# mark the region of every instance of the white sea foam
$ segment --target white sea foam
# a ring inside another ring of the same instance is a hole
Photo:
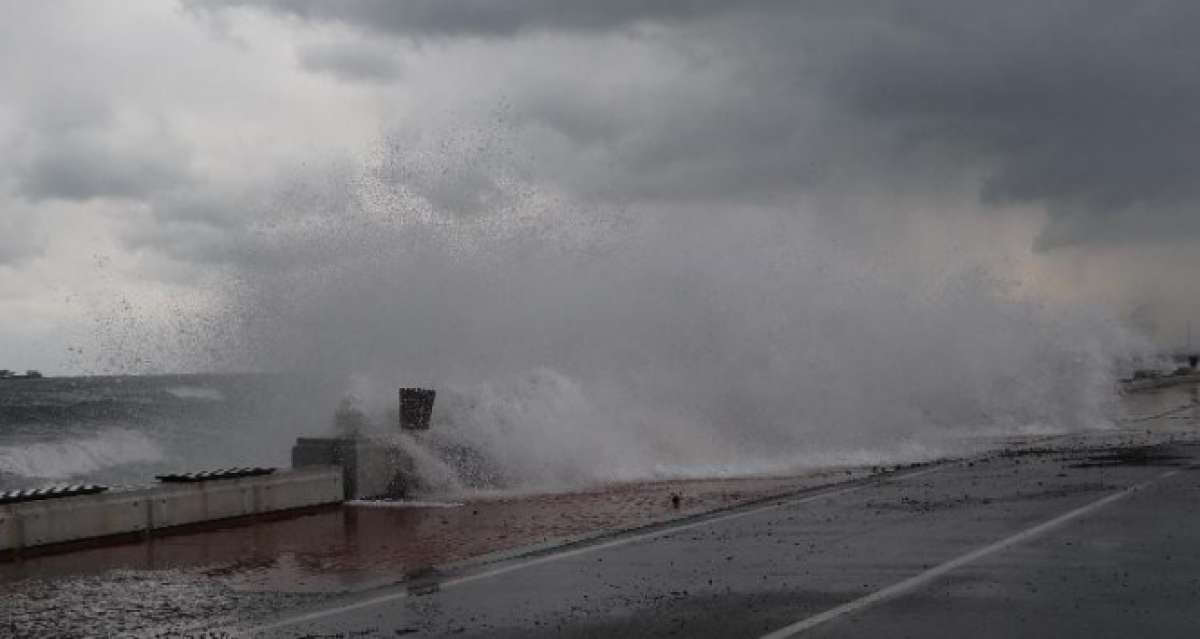
[[[221,401],[225,400],[224,395],[218,390],[213,388],[197,386],[188,386],[177,386],[165,389],[165,392],[179,399],[192,400]]]
[[[12,445],[0,446],[0,472],[28,478],[47,479],[64,479],[131,463],[150,463],[164,460],[164,452],[149,436],[123,428],[111,428],[93,435],[47,442],[36,442],[25,445]]]

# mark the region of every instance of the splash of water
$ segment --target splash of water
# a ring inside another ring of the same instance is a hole
[[[150,463],[162,461],[165,455],[158,444],[145,434],[121,428],[110,428],[89,436],[20,445],[0,446],[0,472],[31,479],[65,479],[131,463]]]
[[[519,184],[494,210],[467,214],[444,210],[392,172],[388,158],[355,176],[300,185],[283,210],[262,225],[255,261],[244,264],[231,306],[246,334],[250,367],[304,374],[290,417],[313,415],[323,422],[347,390],[361,398],[377,423],[391,423],[397,385],[433,386],[441,390],[429,450],[474,450],[480,455],[454,478],[431,460],[426,467],[443,485],[568,486],[652,477],[772,472],[829,461],[918,457],[971,434],[1057,431],[1106,425],[1115,361],[1144,347],[1101,309],[1061,304],[1025,295],[991,260],[971,257],[991,239],[956,236],[931,257],[929,237],[916,244],[903,232],[883,251],[877,238],[904,222],[883,222],[873,241],[851,242],[804,208],[754,207],[724,210],[610,209],[582,206]]]

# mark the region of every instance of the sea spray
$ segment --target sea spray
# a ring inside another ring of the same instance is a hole
[[[1052,301],[1024,288],[1006,266],[1007,254],[1030,250],[996,245],[987,220],[960,222],[942,231],[919,211],[880,219],[860,241],[812,202],[685,209],[645,205],[609,210],[519,184],[502,208],[465,214],[441,210],[400,177],[372,165],[350,180],[317,180],[290,194],[288,209],[266,217],[256,260],[242,264],[228,304],[253,367],[296,375],[296,390],[273,426],[281,433],[320,429],[345,391],[354,391],[376,422],[387,425],[397,386],[432,386],[440,392],[428,445],[475,451],[463,485],[566,486],[671,475],[753,472],[866,450],[883,459],[976,435],[1105,427],[1117,361],[1142,352],[1146,344],[1114,321],[1104,308]]]
[[[146,434],[123,428],[110,428],[88,436],[61,439],[52,441],[0,446],[0,473],[35,479],[65,479],[87,475],[107,468],[136,463],[152,463],[164,460],[164,453],[159,445]]]

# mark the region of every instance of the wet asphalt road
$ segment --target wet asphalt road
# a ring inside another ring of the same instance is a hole
[[[605,637],[614,636],[739,637],[786,636],[790,629],[806,637],[1061,637],[1200,636],[1200,469],[1200,445],[1189,443],[1099,448],[1085,440],[1060,450],[1034,449],[901,472],[878,479],[721,514],[688,523],[450,575],[435,575],[406,589],[378,592],[320,610],[294,612],[274,625],[249,632],[264,636],[403,637]]]

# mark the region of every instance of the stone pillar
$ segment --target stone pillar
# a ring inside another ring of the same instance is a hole
[[[430,426],[430,420],[437,391],[431,389],[411,388],[399,388],[399,427],[404,430],[428,430]]]

